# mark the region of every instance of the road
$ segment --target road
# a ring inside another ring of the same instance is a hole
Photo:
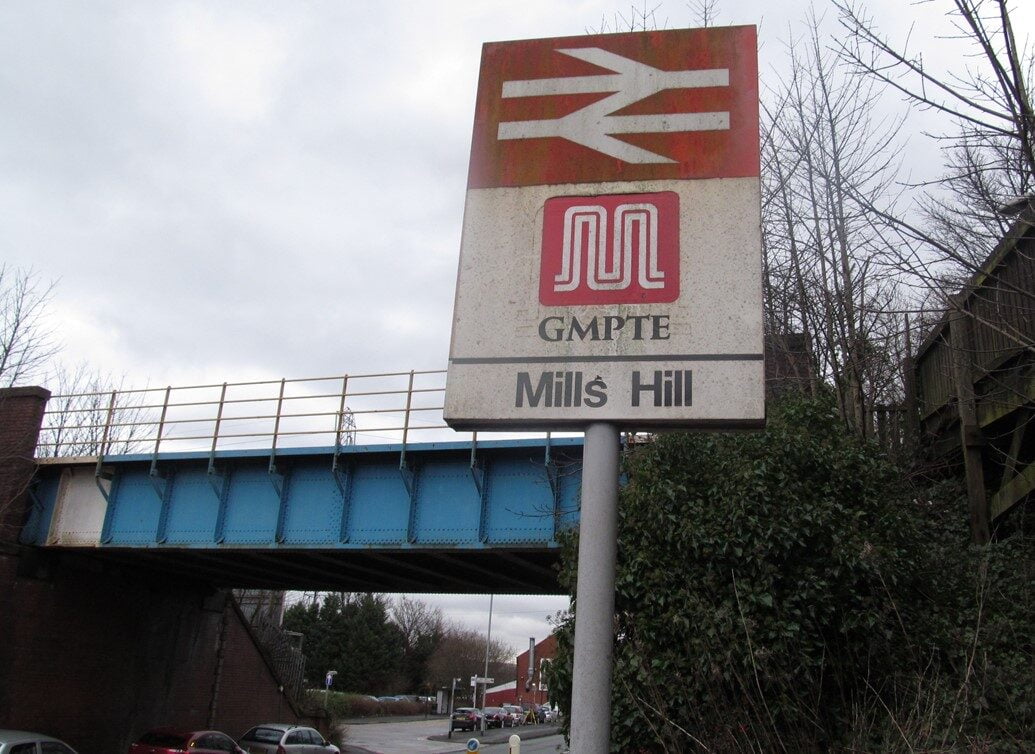
[[[465,745],[471,734],[457,731],[452,742],[429,741],[428,736],[446,733],[448,723],[444,720],[360,724],[348,725],[346,736],[346,752],[382,754],[441,754],[465,751]],[[521,754],[555,754],[566,751],[562,736],[555,735],[521,742]],[[490,754],[508,754],[508,743],[483,745],[478,751]]]

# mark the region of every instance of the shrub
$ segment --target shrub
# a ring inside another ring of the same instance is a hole
[[[325,710],[334,718],[342,719],[360,717],[387,716],[412,716],[424,714],[429,705],[411,701],[403,701],[379,702],[366,695],[352,693],[331,691],[327,693],[319,689],[312,689],[306,692],[306,709],[311,710]]]
[[[1031,540],[968,552],[964,531],[948,523],[960,500],[953,489],[941,488],[937,500],[908,486],[902,473],[868,445],[845,433],[832,402],[794,400],[772,407],[767,431],[748,434],[665,434],[627,456],[620,508],[611,740],[615,751],[751,750],[798,751],[850,747],[872,750],[948,747],[990,740],[1009,747],[1033,740]],[[563,623],[552,685],[568,713],[573,623]],[[574,592],[577,536],[566,547],[563,577]]]

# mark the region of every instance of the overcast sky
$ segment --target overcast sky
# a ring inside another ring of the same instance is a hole
[[[0,10],[0,260],[57,282],[51,314],[67,363],[86,361],[137,386],[444,368],[446,361],[480,47],[486,41],[571,35],[623,25],[615,13],[631,14],[629,2],[536,0],[360,3],[343,0],[252,2],[4,0]],[[800,1],[730,0],[719,4],[719,23],[759,24],[762,81],[775,84],[789,31],[798,28],[809,4]],[[549,632],[544,617],[565,606],[566,599],[498,599],[493,632],[519,650]],[[898,0],[865,3],[901,39],[916,18],[924,35],[938,29],[942,3],[918,9]],[[439,598],[449,614],[484,630],[488,597]],[[651,1],[659,28],[694,25],[689,3]],[[1035,27],[1034,3],[1013,3],[1027,6],[1015,22],[1018,31]],[[929,61],[948,46],[929,46]],[[930,149],[916,135],[912,149]]]

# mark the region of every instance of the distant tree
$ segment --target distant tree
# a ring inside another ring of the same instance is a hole
[[[45,313],[53,292],[53,285],[42,282],[36,272],[10,268],[5,264],[0,264],[0,387],[7,387],[34,379],[42,374],[44,368],[58,350],[46,321]]]
[[[327,670],[336,670],[335,687],[341,690],[385,695],[396,690],[402,679],[401,673],[404,654],[404,640],[399,628],[390,618],[390,604],[387,596],[368,593],[326,593],[321,601],[308,604],[297,603],[286,610],[283,625],[286,630],[297,631],[303,634],[305,651],[308,659],[306,678],[312,687],[321,687]]]
[[[894,353],[901,320],[888,311],[898,309],[898,280],[880,263],[887,243],[887,228],[860,206],[863,201],[876,202],[893,193],[897,167],[896,136],[901,123],[881,121],[877,116],[882,90],[873,82],[861,83],[845,62],[829,51],[820,18],[810,12],[802,36],[788,42],[788,74],[766,91],[762,106],[763,247],[765,270],[765,310],[767,331],[774,346],[804,333],[813,376],[812,393],[817,393],[819,381],[833,386],[843,418],[860,434],[865,434],[875,404],[893,401],[900,393],[896,359],[887,356]]]
[[[142,449],[144,438],[149,437],[153,441],[158,425],[154,411],[143,406],[145,392],[123,390],[123,378],[118,379],[82,363],[71,370],[58,363],[50,372],[47,380],[52,390],[40,437],[38,456],[88,456],[135,452]]]
[[[401,596],[392,605],[392,620],[399,629],[403,640],[403,659],[401,672],[404,680],[404,686],[400,691],[413,692],[422,692],[437,688],[431,680],[428,665],[431,657],[444,635],[445,627],[441,609],[431,607],[418,599]]]
[[[486,636],[476,630],[454,624],[446,626],[439,642],[428,660],[429,682],[436,688],[449,688],[453,678],[460,678],[466,691],[470,691],[468,683],[471,676],[481,676],[485,669]],[[497,684],[507,682],[516,678],[515,660],[516,654],[511,648],[494,639],[489,646],[489,674]]]

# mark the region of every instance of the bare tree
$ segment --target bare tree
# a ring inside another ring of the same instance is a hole
[[[143,405],[144,391],[123,391],[123,378],[115,378],[82,363],[71,370],[59,365],[52,370],[51,377],[56,388],[49,401],[39,442],[39,455],[52,456],[91,456],[143,451],[143,439],[157,432],[157,420],[152,411]]]
[[[763,238],[766,286],[766,320],[769,339],[777,343],[803,332],[814,375],[813,392],[820,381],[834,385],[845,420],[864,434],[874,405],[900,390],[897,369],[887,354],[895,348],[900,323],[888,313],[898,308],[898,281],[878,263],[889,242],[883,224],[874,221],[861,200],[877,202],[895,191],[898,154],[896,135],[900,123],[876,120],[881,91],[877,84],[862,85],[843,62],[828,50],[820,30],[822,21],[813,14],[808,17],[805,36],[788,42],[790,73],[780,85],[769,89],[763,107]]]
[[[640,8],[630,4],[628,15],[617,10],[614,14],[613,19],[609,21],[606,16],[602,16],[598,28],[588,28],[588,33],[599,34],[623,32],[654,31],[659,28],[656,13],[661,6],[661,2],[650,6],[646,0],[642,0]]]
[[[432,607],[420,600],[407,597],[403,595],[393,602],[392,609],[392,620],[400,629],[408,647],[415,646],[422,636],[434,636],[442,633],[444,626],[443,614],[441,609]]]
[[[14,269],[0,263],[0,387],[8,387],[37,377],[57,351],[45,318],[46,310],[53,293],[53,285],[42,282],[35,271]]]
[[[718,14],[718,10],[719,4],[718,0],[693,0],[687,3],[693,14],[694,22],[698,27],[710,27],[715,24]]]
[[[894,260],[934,290],[953,287],[974,272],[1014,221],[1009,207],[1035,191],[1035,119],[1030,88],[1035,62],[1031,46],[1017,40],[1008,0],[943,0],[935,5],[946,8],[957,38],[969,49],[952,67],[937,71],[926,63],[922,50],[912,48],[908,37],[901,43],[892,42],[856,0],[831,0],[841,13],[840,22],[848,35],[836,43],[840,55],[858,71],[903,94],[914,107],[946,116],[946,127],[933,134],[945,154],[945,174],[924,187],[918,203],[925,221],[914,223],[885,203],[875,208],[879,216],[900,234],[902,242]]]
[[[465,684],[472,675],[480,676],[484,671],[486,636],[476,630],[465,628],[457,624],[445,625],[443,635],[428,661],[429,682],[436,688],[449,688],[453,678],[461,678]],[[489,673],[498,684],[516,678],[515,653],[500,641],[492,640],[489,649]]]

